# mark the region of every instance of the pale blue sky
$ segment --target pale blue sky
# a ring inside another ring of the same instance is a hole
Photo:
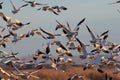
[[[63,11],[59,16],[55,15],[50,12],[46,11],[37,11],[37,9],[41,6],[37,6],[34,8],[28,6],[23,9],[17,14],[14,15],[11,13],[12,7],[9,1],[10,0],[0,0],[1,2],[4,1],[3,8],[1,11],[5,13],[7,16],[11,16],[13,20],[17,18],[23,22],[31,22],[31,23],[28,27],[24,28],[21,29],[16,32],[21,33],[26,33],[30,30],[41,27],[44,29],[47,29],[48,31],[52,31],[56,33],[58,33],[54,31],[56,24],[56,20],[64,24],[68,21],[72,29],[74,28],[81,19],[86,18],[86,20],[80,27],[79,33],[78,37],[83,41],[86,43],[90,43],[88,41],[91,39],[89,33],[88,33],[86,28],[85,25],[86,24],[95,32],[93,33],[99,34],[107,30],[109,30],[109,40],[118,43],[120,43],[119,41],[120,37],[119,39],[120,30],[119,32],[120,19],[120,15],[117,11],[117,9],[120,9],[120,4],[113,5],[109,5],[109,3],[117,1],[115,0],[38,0],[38,2],[44,3],[48,3],[48,5],[52,6],[56,5],[63,6],[67,7],[69,9],[67,11]],[[47,41],[37,36],[32,37],[27,39],[24,39],[15,44],[11,44],[10,42],[6,48],[2,48],[1,46],[1,49],[8,51],[20,52],[20,55],[25,54],[33,54],[33,53],[37,48],[41,48],[42,43],[46,43]],[[17,8],[18,7],[25,3],[21,0],[13,0],[13,1]],[[0,24],[3,26],[7,25],[6,24],[2,19],[1,17],[0,20]]]

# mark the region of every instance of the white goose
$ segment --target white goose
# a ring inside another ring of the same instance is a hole
[[[15,20],[7,25],[9,27],[13,27],[11,26],[15,27],[18,26],[22,27],[23,26],[31,24],[29,23],[31,22],[25,23],[23,23],[17,19],[15,19]]]
[[[56,21],[58,24],[55,29],[55,30],[59,30],[57,29],[61,28],[63,29],[63,33],[67,35],[66,37],[67,37],[69,41],[73,41],[71,40],[75,41],[74,40],[78,34],[78,31],[80,27],[79,27],[85,20],[85,18],[83,18],[77,25],[74,29],[75,30],[71,30],[70,26],[69,25],[67,21],[67,27],[66,25],[62,25],[60,22]]]

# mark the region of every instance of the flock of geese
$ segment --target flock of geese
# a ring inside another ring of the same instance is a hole
[[[35,51],[34,52],[32,60],[26,62],[16,55],[19,53],[9,53],[3,50],[0,50],[0,65],[11,66],[16,72],[16,73],[11,71],[9,72],[5,71],[1,66],[0,68],[0,72],[1,72],[8,77],[9,80],[15,79],[19,80],[19,76],[20,77],[23,79],[28,79],[31,77],[35,78],[36,79],[41,79],[37,76],[32,75],[37,72],[44,66],[42,65],[47,64],[48,60],[50,62],[49,65],[56,70],[60,69],[58,68],[60,64],[65,64],[70,63],[74,66],[75,62],[73,58],[74,56],[73,51],[76,50],[80,55],[79,57],[82,62],[83,70],[92,69],[94,69],[101,73],[105,73],[104,72],[101,66],[105,65],[107,66],[111,65],[114,66],[114,70],[113,74],[118,74],[120,71],[120,59],[119,61],[120,53],[120,44],[118,44],[114,42],[109,41],[108,37],[109,33],[109,30],[107,30],[100,34],[94,34],[93,30],[87,25],[85,25],[88,32],[91,37],[90,44],[86,44],[80,40],[80,39],[78,36],[80,28],[81,25],[85,22],[86,18],[84,18],[78,22],[78,23],[73,30],[71,28],[68,22],[65,25],[56,20],[57,26],[56,24],[55,30],[58,31],[61,29],[62,32],[58,34],[50,32],[40,27],[41,28],[31,30],[26,33],[24,33],[18,34],[16,31],[26,26],[30,25],[30,22],[24,23],[18,20],[19,19],[12,20],[12,18],[6,15],[4,12],[0,11],[0,15],[4,22],[5,20],[6,24],[7,22],[6,27],[2,27],[0,35],[0,46],[6,48],[8,42],[16,43],[24,38],[28,38],[33,36],[36,35],[40,36],[41,38],[46,40],[48,42],[44,44],[42,44],[44,50],[43,52],[40,48]],[[43,5],[43,7],[41,7],[38,9],[37,10],[49,11],[55,14],[55,15],[59,15],[59,13],[63,10],[67,10],[67,8],[63,6],[48,6],[48,4],[42,4],[38,2],[35,0],[34,1],[22,0],[23,1],[26,3],[18,8],[16,8],[16,7],[13,1],[14,0],[9,0],[13,8],[12,12],[13,14],[17,14],[21,9],[29,5],[32,7]],[[84,80],[83,75],[79,74],[76,73],[67,80],[76,80],[76,78],[78,78],[77,80]],[[20,69],[25,68],[35,68],[39,69],[32,72],[27,72],[23,73]],[[56,40],[56,39],[61,37],[66,37],[68,41],[64,45],[63,42],[59,39],[60,40]],[[94,63],[90,63],[90,61],[95,61],[99,55],[102,55],[103,53],[104,55],[100,57],[100,59],[99,63],[95,64]],[[52,48],[53,50],[53,46],[57,46],[54,49],[55,49],[57,57],[54,57],[54,55],[50,53]],[[112,77],[108,76],[106,72],[105,74],[105,80],[112,80]],[[0,8],[2,11],[4,3],[4,2],[0,2]],[[120,3],[120,1],[115,2],[110,4]],[[6,29],[7,33],[5,34],[1,33],[4,32]],[[3,78],[5,77],[0,75],[1,80]],[[87,48],[93,49],[89,51],[88,50]],[[87,62],[85,61],[86,59],[87,61]]]

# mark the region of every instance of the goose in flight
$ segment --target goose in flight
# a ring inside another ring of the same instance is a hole
[[[46,39],[46,37],[42,34],[43,33],[38,30],[39,29],[34,29],[32,30],[31,30],[29,34],[33,36],[33,35],[38,34],[36,35],[42,36],[42,38]]]
[[[105,38],[105,40],[108,36],[106,36],[106,38],[103,36],[107,35],[108,34],[109,30],[108,30],[104,32],[99,36],[98,34],[97,37],[95,35],[87,25],[86,26],[86,27],[88,31],[89,32],[92,39],[90,42],[93,43],[99,43],[101,39],[104,37]]]
[[[66,25],[62,25],[60,22],[56,21],[58,24],[55,29],[56,30],[60,29],[61,27],[63,29],[63,33],[67,35],[66,37],[67,37],[69,41],[75,40],[73,39],[78,35],[78,31],[80,27],[79,27],[85,20],[85,18],[83,18],[77,25],[74,29],[75,30],[71,30],[71,29],[68,23],[67,22],[67,27]]]
[[[96,37],[89,27],[86,25],[88,32],[89,32],[92,39],[90,42],[91,43],[98,43],[99,38],[98,40]]]
[[[35,7],[37,5],[48,5],[46,4],[42,4],[38,2],[37,1],[37,0],[32,1],[22,0],[25,2],[30,4],[32,6],[30,7]]]
[[[29,4],[25,4],[18,8],[16,8],[12,1],[13,0],[10,0],[10,2],[14,10],[12,10],[12,13],[15,14],[19,12],[22,8],[28,5]]]
[[[26,23],[23,23],[17,19],[15,19],[15,20],[6,26],[10,27],[14,26],[14,28],[17,24],[17,26],[21,26],[22,27],[23,26],[31,24],[29,23],[31,22]]]
[[[63,54],[67,54],[65,55],[72,57],[73,56],[71,52],[60,42],[62,41],[54,41],[50,42],[50,45],[56,45],[60,47],[60,48],[57,49],[58,52],[56,53],[61,53],[62,49],[61,51],[62,48],[64,50]]]
[[[49,54],[50,52],[50,43],[48,42],[46,47],[43,43],[42,46],[44,50],[44,52],[38,49],[37,50],[35,53],[36,57],[38,56],[39,58],[39,56],[45,60],[47,60],[51,59],[51,54]]]
[[[0,34],[0,38],[5,39],[5,38],[9,38],[10,34]]]
[[[120,44],[116,44],[116,43],[109,42],[109,50],[113,53],[119,53],[120,51]]]
[[[64,50],[60,47],[59,46],[56,50],[56,53],[58,53],[60,57],[58,58],[63,60],[63,57],[65,54],[70,57],[73,57],[72,53],[68,50]],[[60,59],[60,61],[61,61],[61,60]]]
[[[67,51],[67,48],[60,42],[62,41],[53,41],[52,40],[51,45],[56,45]]]
[[[56,11],[60,13],[62,10],[67,10],[67,8],[63,6],[54,6],[51,8],[56,9],[58,10]]]
[[[20,21],[16,19],[12,22],[11,19],[12,18],[7,16],[2,12],[0,12],[0,16],[4,19],[3,20],[7,22],[9,24],[6,26],[10,27],[15,25],[19,26],[23,26],[28,25],[31,23],[29,22],[24,24]]]
[[[27,38],[31,36],[34,36],[36,33],[39,37],[40,36],[45,39],[47,38],[37,29],[32,29],[34,30],[31,30],[24,34],[20,34],[19,37],[21,38],[25,38],[26,37]]]
[[[109,30],[108,30],[104,32],[99,36],[100,35],[95,36],[94,34],[88,26],[86,24],[86,27],[88,31],[89,32],[92,39],[91,41],[90,39],[90,43],[96,48],[104,48],[105,50],[105,45],[107,41],[108,38],[108,34]]]
[[[66,32],[70,32],[71,30],[69,23],[67,21],[67,26],[63,25],[59,22],[56,20],[56,21],[58,24],[55,29],[56,30],[60,28],[63,28]],[[79,30],[79,26],[85,21],[85,18],[83,18],[76,26],[73,31],[74,32],[78,31]]]
[[[69,41],[69,43],[68,41],[66,45],[69,47],[67,48],[71,50],[76,50],[81,54],[82,53],[82,49],[80,45],[80,44],[75,45],[74,42],[75,41]],[[85,45],[86,47],[91,45]],[[68,45],[69,45],[70,46],[68,46]]]
[[[43,11],[47,11],[47,10],[55,14],[55,15],[59,15],[54,9],[53,7],[49,6],[43,6],[43,7],[36,10],[41,10],[42,8]]]

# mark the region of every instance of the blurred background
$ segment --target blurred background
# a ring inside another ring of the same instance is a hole
[[[26,33],[31,30],[34,29],[38,28],[39,29],[41,27],[43,29],[53,33],[62,33],[62,31],[61,30],[55,31],[56,24],[57,26],[56,20],[60,22],[61,23],[66,25],[67,20],[68,21],[70,25],[71,29],[75,29],[74,28],[78,23],[78,22],[84,18],[86,18],[85,22],[80,26],[78,37],[83,43],[88,44],[91,39],[90,35],[87,30],[85,26],[86,23],[95,34],[100,34],[105,31],[108,30],[109,30],[109,41],[111,41],[115,42],[119,44],[120,36],[119,38],[120,30],[120,13],[116,10],[120,9],[120,4],[109,5],[109,3],[115,2],[117,0],[36,0],[41,3],[48,4],[48,6],[54,6],[56,5],[61,6],[65,6],[69,10],[63,11],[58,15],[56,15],[48,11],[41,11],[43,10],[38,11],[37,9],[41,7],[44,7],[39,5],[33,8],[30,5],[22,9],[19,13],[13,15],[11,11],[13,10],[12,5],[11,5],[9,0],[0,0],[0,2],[4,1],[3,5],[3,9],[0,10],[0,12],[3,12],[6,16],[10,16],[13,20],[16,19],[17,19],[24,23],[29,22],[30,22],[30,25],[27,26],[16,31],[18,34],[21,33]],[[4,50],[7,52],[19,52],[19,55],[22,56],[26,56],[31,55],[38,49],[39,49],[43,51],[45,50],[42,48],[42,44],[45,44],[52,40],[46,40],[36,35],[34,36],[29,38],[23,39],[14,44],[15,43],[9,42],[6,47],[7,48],[3,48],[1,45],[0,49]],[[12,0],[16,7],[20,7],[21,5],[25,4],[25,2],[21,0]],[[6,27],[7,23],[1,18],[0,19],[0,26]],[[65,37],[61,37],[55,40],[60,40],[63,44],[65,43],[67,39]],[[54,48],[56,47],[52,47],[52,51],[51,54],[57,54],[55,53],[54,53],[55,49]],[[75,53],[72,55],[79,55],[79,53]],[[0,33],[6,33],[6,31],[2,32]]]

